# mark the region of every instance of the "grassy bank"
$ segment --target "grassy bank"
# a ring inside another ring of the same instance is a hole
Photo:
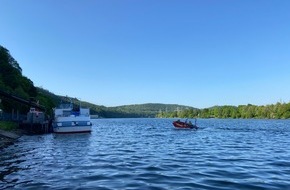
[[[0,121],[0,129],[7,131],[13,131],[17,129],[18,127],[18,123],[6,121]]]

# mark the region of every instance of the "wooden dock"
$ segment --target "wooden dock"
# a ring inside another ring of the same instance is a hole
[[[25,130],[28,134],[42,134],[51,133],[52,131],[52,127],[51,122],[46,121],[42,123],[23,123],[19,124],[20,128],[21,129]]]

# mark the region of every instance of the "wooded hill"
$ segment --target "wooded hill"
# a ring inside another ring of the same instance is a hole
[[[50,98],[55,105],[57,105],[61,102],[67,102],[72,101],[75,106],[80,105],[84,107],[90,108],[90,111],[92,115],[97,115],[102,118],[141,118],[156,117],[157,114],[163,112],[170,112],[178,110],[179,111],[187,109],[194,109],[194,108],[187,106],[180,105],[174,104],[165,104],[155,103],[142,104],[126,105],[114,107],[107,107],[99,105],[97,105],[84,101],[80,101],[76,98],[74,98],[66,96],[61,96],[55,95],[47,90],[39,88],[37,88],[38,92],[44,96]]]
[[[179,111],[187,109],[195,109],[192,107],[182,105],[172,104],[149,103],[146,104],[142,104],[126,105],[114,107],[110,107],[109,106],[108,111],[113,111],[111,112],[113,115],[110,115],[112,116],[118,116],[120,114],[119,116],[127,117],[156,117],[157,114],[163,112],[168,112]],[[117,115],[115,115],[114,114],[114,113],[117,114]]]
[[[31,97],[37,97],[37,90],[32,81],[28,78],[22,75],[22,70],[17,61],[12,57],[7,49],[1,46],[0,47],[0,89],[5,92],[11,94],[17,94],[18,96],[28,100]],[[29,108],[26,107],[14,101],[10,101],[5,99],[1,97],[1,100],[0,109],[9,112],[13,109],[18,110],[21,112],[26,112]]]

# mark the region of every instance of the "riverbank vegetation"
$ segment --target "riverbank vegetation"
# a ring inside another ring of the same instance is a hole
[[[7,121],[0,121],[0,129],[7,131],[13,131],[17,129],[18,129],[18,123]]]
[[[255,118],[278,119],[286,119],[290,118],[290,103],[278,103],[264,106],[260,106],[248,104],[249,105],[229,106],[215,106],[210,108],[200,109],[186,109],[181,111],[167,112],[161,112],[157,114],[157,117],[162,118],[175,118],[173,117],[181,118],[193,118],[197,117],[202,118],[243,118],[247,119],[251,118]]]

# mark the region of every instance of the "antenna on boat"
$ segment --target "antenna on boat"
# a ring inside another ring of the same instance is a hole
[[[79,97],[79,106],[81,109],[81,99]]]

